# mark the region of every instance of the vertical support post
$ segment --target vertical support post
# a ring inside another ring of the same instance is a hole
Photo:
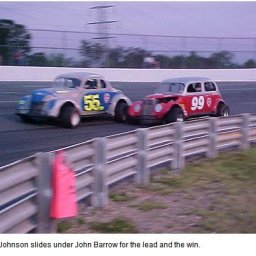
[[[211,117],[208,122],[209,122],[209,149],[207,155],[208,158],[216,158],[218,156],[217,143],[216,136],[217,138],[217,122],[215,117]]]
[[[136,183],[140,185],[145,185],[149,184],[150,176],[147,160],[147,154],[148,142],[148,138],[147,131],[144,129],[139,129],[137,130],[138,146],[138,161],[137,168]]]
[[[172,165],[172,169],[180,170],[184,169],[185,165],[185,160],[183,144],[183,132],[184,134],[183,126],[183,122],[179,122],[179,121],[173,124],[175,129],[174,144],[174,159]]]
[[[67,31],[63,31],[62,34],[62,46],[64,50],[64,53],[61,58],[61,67],[64,67],[65,65],[64,60],[67,54],[66,55],[67,47]]]
[[[38,153],[37,156],[37,162],[39,171],[37,181],[36,179],[38,190],[38,212],[37,217],[38,221],[37,233],[47,233],[56,232],[55,222],[49,217],[50,213],[50,207],[52,194],[51,183],[51,177],[52,173],[51,166],[52,153]]]
[[[248,113],[243,113],[241,117],[242,121],[241,132],[242,133],[241,140],[240,149],[244,150],[249,149],[250,145],[249,134],[250,116]]]
[[[188,56],[187,49],[187,38],[185,37],[181,37],[181,55],[183,55]],[[182,59],[181,68],[185,69],[187,68],[187,64],[186,59],[188,58],[184,58]],[[194,64],[193,62],[192,65]]]
[[[109,191],[107,183],[107,179],[106,160],[106,138],[97,138],[94,143],[95,159],[94,167],[95,165],[94,174],[94,194],[92,204],[93,206],[98,208],[102,208],[107,205],[108,201],[108,196]]]
[[[219,38],[217,42],[217,52],[221,52],[223,48],[223,39],[225,38]],[[222,68],[223,68],[222,65],[220,57],[220,55],[217,55],[216,62],[216,67],[217,69]]]
[[[143,36],[142,37],[142,46],[145,50],[146,48],[146,51],[150,50],[148,48],[148,37],[149,36],[145,35]]]

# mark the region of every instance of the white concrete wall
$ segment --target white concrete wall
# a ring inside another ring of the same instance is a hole
[[[186,69],[119,69],[97,68],[70,68],[48,67],[39,67],[17,66],[0,66],[0,81],[51,81],[58,75],[63,73],[85,71],[96,73],[98,73],[106,77],[110,81],[135,82],[157,82],[168,78],[182,76],[195,76],[208,77],[214,80],[219,81],[256,81],[256,69]]]

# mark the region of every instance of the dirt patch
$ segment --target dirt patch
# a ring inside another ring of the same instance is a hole
[[[169,194],[164,195],[160,193],[152,191],[153,187],[142,188],[130,183],[121,183],[110,193],[125,194],[131,199],[124,202],[115,202],[110,199],[108,205],[103,209],[96,209],[91,207],[87,207],[82,210],[79,218],[83,219],[83,225],[79,224],[79,221],[75,220],[72,221],[72,227],[65,232],[70,233],[96,233],[97,231],[91,227],[91,224],[98,222],[105,223],[110,222],[114,219],[123,219],[128,221],[135,226],[136,233],[192,233],[197,232],[200,228],[200,224],[202,217],[198,214],[199,210],[211,208],[213,201],[216,202],[218,195],[216,192],[218,188],[215,183],[208,191],[203,191],[199,189],[184,190],[180,189],[179,191]],[[124,192],[124,187],[126,188],[126,192]]]

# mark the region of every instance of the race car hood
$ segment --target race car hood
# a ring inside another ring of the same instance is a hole
[[[176,101],[181,95],[182,94],[154,94],[146,96],[147,99],[155,99],[159,101],[164,100],[172,100]]]
[[[56,90],[52,88],[44,88],[46,89],[41,89],[33,90],[32,93],[32,101],[36,103],[36,102],[40,102],[47,96],[56,96]]]
[[[41,89],[33,90],[32,93],[32,101],[35,102],[39,102],[43,101],[46,96],[51,96],[55,97],[61,94],[63,96],[69,93],[69,91],[62,88],[43,88],[45,89]]]

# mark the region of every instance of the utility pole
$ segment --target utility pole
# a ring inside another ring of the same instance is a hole
[[[98,26],[97,31],[98,36],[92,39],[95,39],[103,41],[103,45],[107,48],[109,47],[109,39],[114,37],[109,36],[108,29],[108,25],[112,23],[116,23],[118,21],[114,20],[108,20],[107,13],[110,8],[115,7],[112,5],[98,5],[100,6],[95,6],[90,8],[91,10],[95,10],[97,13],[97,21],[87,23],[90,25],[96,25]]]

